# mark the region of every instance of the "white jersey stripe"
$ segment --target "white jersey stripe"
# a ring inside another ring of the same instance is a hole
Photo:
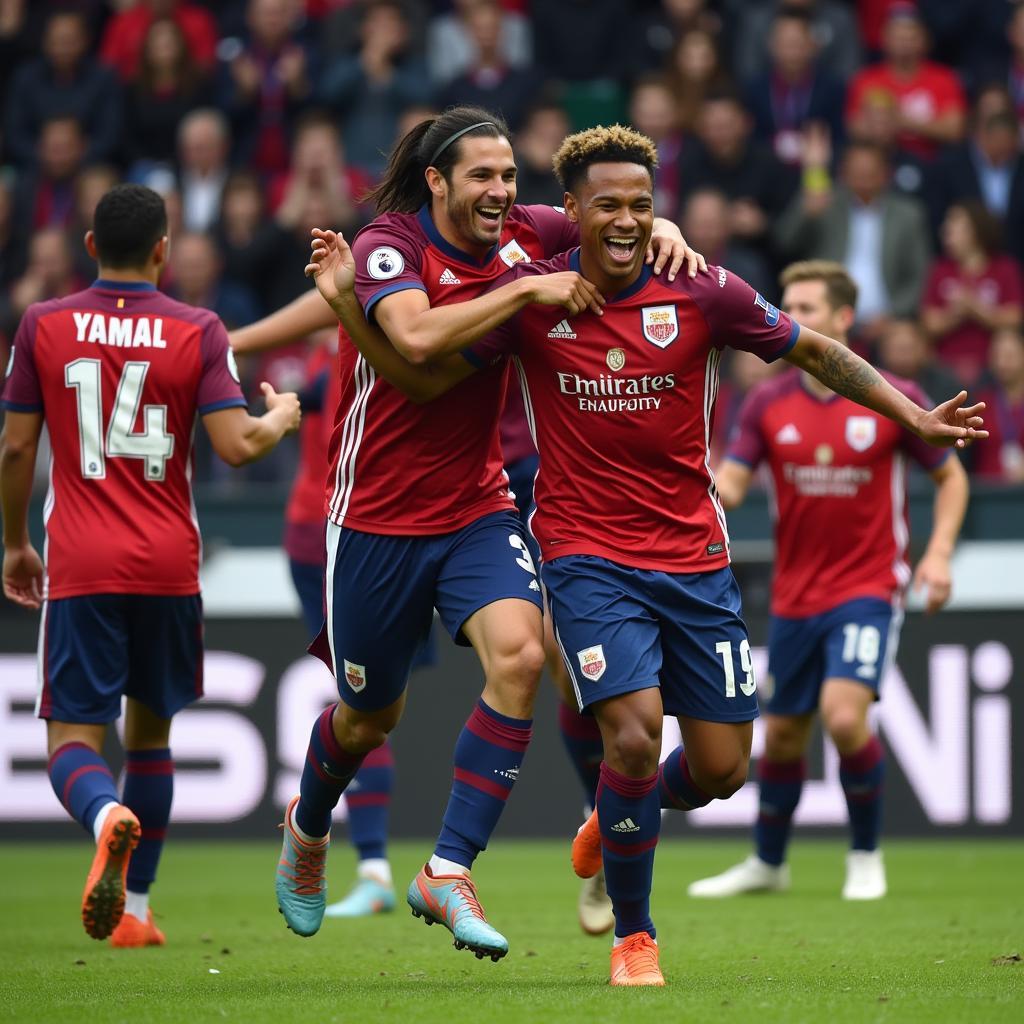
[[[575,674],[573,666],[566,652],[565,648],[558,631],[557,626],[553,626],[553,634],[560,651],[571,681],[573,686],[579,709],[582,712],[584,708],[580,687]]]
[[[49,603],[45,598],[42,602],[37,649],[37,692],[34,713],[37,718],[40,712],[45,682],[46,626]]]
[[[326,526],[326,545],[327,561],[325,573],[325,598],[326,608],[325,613],[328,644],[332,663],[332,670],[337,678],[339,664],[335,648],[334,627],[334,578],[338,549],[340,545],[341,527],[328,519]]]
[[[340,507],[337,513],[339,525],[343,522],[353,493],[355,482],[355,466],[364,431],[367,407],[369,398],[376,379],[375,372],[360,355],[359,360],[365,382],[360,406],[350,453],[345,471],[346,487]]]
[[[339,448],[337,465],[335,473],[335,486],[328,509],[333,513],[343,488],[342,477],[343,469],[345,465],[354,423],[361,394],[361,386],[362,380],[357,359],[356,367],[353,372],[353,378],[355,393],[351,404],[345,416]]]
[[[708,493],[714,507],[716,516],[722,529],[727,553],[730,553],[730,541],[725,512],[719,499],[711,463],[711,428],[714,405],[717,397],[719,382],[718,370],[722,352],[718,349],[713,348],[709,351],[706,364],[704,388],[705,465],[709,478]]]
[[[355,481],[355,464],[364,429],[367,403],[376,379],[375,373],[360,355],[357,359],[355,372],[356,388],[356,397],[346,417],[345,429],[348,436],[343,436],[343,443],[339,452],[335,491],[330,508],[331,515],[340,526],[348,509]]]

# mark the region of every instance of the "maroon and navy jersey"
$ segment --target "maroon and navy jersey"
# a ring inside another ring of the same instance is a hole
[[[50,489],[45,503],[47,594],[51,599],[101,593],[188,595],[199,592],[200,538],[190,486],[192,441],[196,415],[245,404],[224,327],[215,314],[174,301],[147,284],[97,281],[91,288],[67,297],[29,306],[16,334],[2,399],[7,410],[43,413],[51,441]]]
[[[340,344],[341,395],[330,447],[330,468],[326,491],[328,517],[337,525],[375,533],[402,535],[440,534],[455,531],[484,515],[513,507],[504,473],[498,428],[506,383],[506,368],[498,365],[468,379],[434,402],[416,405],[376,374],[343,335]],[[417,214],[384,214],[357,236],[352,247],[357,267],[356,292],[370,320],[377,301],[399,290],[416,288],[426,292],[432,306],[473,300],[511,266],[549,257],[577,243],[577,229],[562,213],[550,207],[512,207],[500,241],[481,262],[450,245],[437,230],[426,207]]]
[[[806,388],[801,371],[795,370],[756,385],[744,401],[726,456],[755,469],[762,461],[769,467],[773,481],[776,548],[772,609],[775,615],[798,618],[820,614],[855,598],[870,597],[892,600],[908,583],[912,574],[906,560],[909,535],[905,495],[906,459],[908,455],[929,471],[939,466],[950,453],[930,446],[889,419],[836,394],[822,399]],[[890,383],[920,405],[929,409],[932,405],[916,384],[885,374]]]
[[[595,555],[636,568],[680,573],[712,571],[729,564],[726,520],[714,486],[709,453],[721,352],[725,346],[750,350],[770,362],[794,345],[799,327],[740,279],[716,266],[692,280],[683,274],[672,283],[644,268],[639,280],[607,302],[602,317],[589,311],[569,317],[559,307],[531,305],[466,353],[471,362],[490,367],[505,354],[514,354],[540,459],[531,527],[546,562],[564,555]],[[507,276],[580,269],[578,249],[543,263],[519,267]]]

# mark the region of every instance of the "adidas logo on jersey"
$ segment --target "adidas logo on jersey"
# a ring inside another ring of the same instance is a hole
[[[798,444],[802,441],[802,437],[796,426],[792,423],[788,423],[779,430],[775,437],[776,444]]]
[[[562,339],[575,340],[578,336],[573,330],[566,318],[560,321],[548,332],[547,337],[554,339]]]
[[[440,276],[438,283],[441,285],[456,285],[461,284],[461,280],[448,268],[446,267]]]
[[[630,817],[627,818],[612,826],[611,827],[612,830],[620,833],[631,833],[640,831],[640,827],[634,823]]]

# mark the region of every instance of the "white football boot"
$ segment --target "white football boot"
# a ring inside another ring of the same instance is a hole
[[[846,854],[846,877],[842,892],[842,899],[863,901],[880,899],[886,895],[887,885],[885,869],[881,851],[877,849],[873,851],[851,850]]]
[[[611,930],[615,922],[611,901],[606,892],[604,874],[603,870],[591,877],[583,880],[578,904],[579,920],[582,930],[591,935],[601,935]]]
[[[719,898],[758,892],[785,891],[790,888],[790,876],[788,864],[776,866],[768,864],[752,853],[746,860],[718,875],[695,881],[688,888],[688,896],[698,898]]]

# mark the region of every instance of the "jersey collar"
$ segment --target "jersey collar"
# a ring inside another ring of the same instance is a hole
[[[608,304],[623,301],[632,297],[642,290],[654,275],[650,267],[646,263],[642,266],[640,274],[634,283],[606,300]],[[580,259],[580,248],[576,248],[569,256],[569,269],[582,275]]]
[[[434,223],[426,204],[417,212],[417,219],[432,245],[450,258],[471,266],[484,267],[492,261],[500,248],[498,244],[491,248],[485,258],[481,260],[451,244],[441,234]]]
[[[156,286],[148,282],[142,281],[114,281],[98,278],[92,283],[91,288],[104,290],[124,292],[138,292],[157,291]]]

